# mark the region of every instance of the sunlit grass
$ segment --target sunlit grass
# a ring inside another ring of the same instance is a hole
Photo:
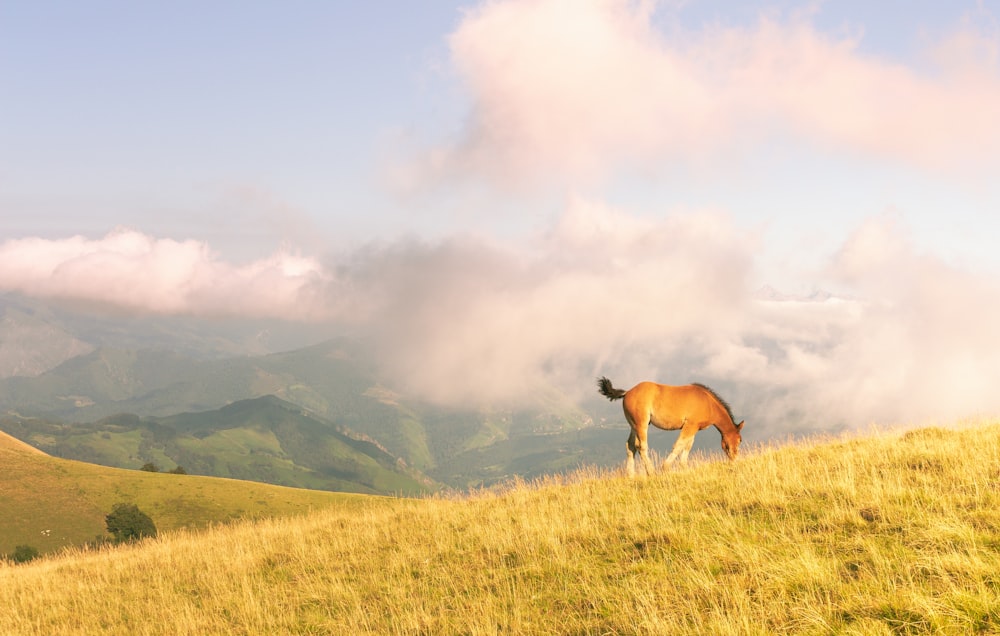
[[[332,506],[354,509],[380,503],[382,499],[353,494],[289,488],[259,483],[192,475],[177,475],[113,468],[48,456],[0,432],[0,554],[11,553],[17,545],[29,545],[43,552],[51,552],[67,546],[84,544],[106,534],[105,517],[116,503],[132,503],[151,516],[160,531],[182,528],[203,528],[211,524],[237,519],[293,515]]]
[[[863,634],[1000,633],[1000,423],[988,422],[953,431],[940,428],[759,449],[733,463],[702,463],[637,481],[595,470],[459,497],[403,500],[361,510],[328,509],[302,517],[245,523],[199,532],[174,532],[143,544],[97,552],[72,551],[23,566],[0,566],[0,633],[216,634],[661,633],[718,634],[830,633]]]

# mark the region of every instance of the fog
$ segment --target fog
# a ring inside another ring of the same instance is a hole
[[[606,374],[624,388],[644,379],[677,384],[699,380],[724,389],[738,415],[773,433],[867,426],[874,423],[913,424],[997,412],[1000,402],[991,380],[1000,374],[1000,336],[994,326],[1000,303],[1000,283],[993,278],[958,268],[932,255],[918,252],[897,222],[888,217],[869,220],[851,234],[827,264],[823,280],[842,292],[802,300],[758,293],[752,246],[726,217],[695,215],[638,224],[604,207],[577,203],[548,235],[540,237],[529,255],[470,239],[434,244],[410,243],[367,252],[341,273],[353,288],[364,288],[365,313],[356,315],[380,345],[383,364],[407,390],[447,405],[474,402],[524,404],[551,387],[579,400],[590,394],[595,375]]]
[[[204,246],[158,242],[142,235],[115,233],[103,240],[15,241],[0,245],[2,286],[38,297],[83,298],[146,312],[241,317],[275,316],[336,324],[371,341],[386,375],[399,389],[441,404],[531,405],[553,389],[577,400],[592,396],[594,376],[607,374],[622,388],[646,379],[675,384],[700,381],[719,387],[740,416],[757,423],[759,431],[810,430],[884,423],[915,423],[997,412],[1000,402],[992,380],[1000,375],[1000,334],[994,325],[1000,306],[1000,283],[992,277],[961,269],[916,249],[892,217],[870,219],[852,233],[828,262],[823,279],[841,293],[804,300],[760,293],[755,273],[755,246],[728,217],[701,213],[641,221],[606,206],[576,199],[550,230],[517,247],[466,235],[432,243],[415,239],[367,247],[326,266],[302,257],[285,262],[280,254],[243,267],[210,258]]]

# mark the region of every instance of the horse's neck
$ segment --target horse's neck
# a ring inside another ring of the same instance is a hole
[[[720,433],[720,434],[725,435],[736,430],[735,422],[732,421],[727,414],[723,413],[722,417],[714,425]]]

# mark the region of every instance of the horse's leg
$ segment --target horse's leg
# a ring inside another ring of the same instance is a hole
[[[638,452],[646,475],[654,474],[655,470],[648,456],[647,432],[650,419],[650,411],[641,407],[630,411],[627,398],[623,404],[623,409],[627,420],[632,430],[630,435],[628,448],[630,452],[627,468],[630,475],[634,475],[634,453]]]
[[[628,452],[626,464],[626,470],[627,476],[631,478],[635,477],[635,465],[634,456],[637,451],[637,448],[635,444],[636,436],[634,429],[630,433],[627,444],[627,450]]]
[[[695,436],[700,429],[701,428],[695,424],[687,437],[680,456],[681,463],[686,465],[688,461],[688,456],[694,442]],[[685,435],[685,431],[682,429],[681,439]]]
[[[687,463],[687,456],[693,444],[695,434],[699,431],[697,424],[693,424],[689,421],[685,420],[682,426],[681,431],[674,445],[670,454],[664,462],[665,466],[671,463],[680,456],[682,463]]]
[[[655,472],[655,467],[651,461],[648,454],[648,444],[647,440],[648,424],[648,415],[641,425],[637,427],[636,434],[636,446],[638,449],[641,461],[646,475],[653,475]]]

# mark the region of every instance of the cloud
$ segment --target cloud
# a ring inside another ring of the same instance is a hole
[[[758,300],[742,318],[740,328],[727,338],[708,339],[702,371],[733,386],[740,400],[769,431],[822,429],[843,426],[862,427],[870,423],[921,423],[994,413],[1000,410],[1000,398],[990,384],[1000,371],[1000,336],[993,325],[1000,306],[1000,283],[995,276],[961,269],[932,254],[918,251],[899,220],[887,217],[870,218],[851,234],[827,265],[827,282],[850,290],[850,298],[831,297],[823,302]]]
[[[134,230],[118,229],[99,239],[90,239],[80,236],[55,240],[28,238],[9,240],[0,245],[0,290],[13,291],[36,297],[85,302],[118,310],[160,314],[189,314],[202,316],[273,317],[314,320],[324,317],[324,308],[314,293],[324,282],[324,269],[316,260],[282,251],[242,266],[223,261],[202,241],[154,238]]]
[[[1000,309],[1000,281],[917,249],[900,221],[876,217],[860,225],[825,262],[825,274],[803,283],[838,289],[840,297],[780,300],[755,297],[757,256],[769,248],[725,214],[691,213],[641,217],[595,200],[573,199],[551,229],[518,249],[461,239],[368,253],[367,271],[389,256],[407,283],[382,295],[388,309],[374,314],[399,317],[380,326],[399,381],[433,399],[522,400],[546,386],[580,397],[598,373],[614,374],[624,384],[649,379],[675,384],[698,380],[719,385],[759,431],[818,430],[880,422],[917,422],[1000,411],[1000,402],[987,383],[1000,372],[1000,340],[990,322]],[[991,175],[1000,156],[1000,36],[994,20],[966,19],[936,39],[928,39],[922,59],[905,62],[866,52],[860,33],[823,32],[808,14],[763,14],[750,25],[707,24],[694,30],[656,15],[657,3],[626,0],[495,0],[468,10],[449,40],[452,65],[471,102],[467,120],[455,137],[429,151],[410,178],[454,187],[469,178],[516,190],[537,186],[562,191],[600,192],[604,181],[675,165],[707,167],[706,176],[717,175],[717,164],[757,158],[775,144],[814,156],[826,154],[910,169],[915,176]],[[441,308],[414,311],[422,298]],[[432,267],[433,277],[420,278],[421,266]]]
[[[593,376],[606,373],[625,387],[644,379],[679,384],[700,380],[718,387],[754,426],[756,436],[883,423],[915,423],[995,412],[1000,402],[990,380],[1000,375],[1000,336],[992,325],[1000,306],[1000,282],[918,251],[895,220],[875,217],[858,228],[828,260],[825,281],[847,292],[840,296],[777,300],[756,295],[755,256],[760,246],[727,216],[699,212],[645,220],[601,203],[576,198],[550,230],[517,249],[473,237],[455,237],[436,243],[413,241],[372,248],[354,255],[350,264],[339,268],[339,287],[362,290],[364,312],[353,314],[378,346],[380,363],[399,388],[443,404],[527,405],[554,393],[580,400],[592,395]]]
[[[600,202],[574,197],[550,229],[515,245],[464,234],[433,242],[411,239],[366,246],[333,264],[281,252],[241,266],[219,260],[205,243],[154,238],[123,229],[96,240],[75,237],[62,240],[21,239],[0,244],[0,288],[40,297],[79,301],[135,312],[320,321],[366,337],[387,380],[398,390],[444,405],[529,406],[556,394],[572,400],[595,399],[593,377],[606,373],[624,388],[644,379],[668,383],[707,382],[722,391],[758,439],[775,434],[881,423],[914,423],[997,412],[1000,402],[992,380],[1000,375],[1000,335],[994,325],[1000,306],[1000,282],[993,276],[960,268],[915,247],[898,218],[876,217],[860,225],[827,260],[825,281],[846,293],[828,298],[784,298],[757,294],[756,257],[763,245],[726,215],[699,211],[645,219]]]
[[[715,329],[729,330],[733,312],[746,297],[747,274],[752,268],[749,244],[723,219],[707,215],[638,221],[608,206],[579,199],[573,201],[557,226],[518,249],[473,237],[453,237],[439,243],[405,242],[362,251],[340,270],[340,286],[363,290],[359,304],[369,310],[353,314],[382,348],[382,360],[400,385],[431,400],[455,404],[465,400],[506,404],[531,403],[541,390],[557,389],[575,397],[588,390],[598,361],[655,341],[658,351],[668,351],[692,334]]]
[[[872,299],[841,356],[852,363],[853,379],[862,389],[861,395],[873,404],[879,399],[888,412],[901,411],[912,417],[945,417],[951,413],[991,412],[1000,409],[1000,401],[990,384],[1000,371],[1000,335],[995,328],[995,317],[1000,308],[1000,281],[987,274],[961,269],[934,255],[917,251],[898,221],[888,218],[870,219],[851,236],[831,264],[831,275],[853,284],[858,293]],[[896,405],[875,393],[884,386]]]
[[[624,0],[508,0],[485,3],[467,12],[449,40],[453,65],[471,100],[471,113],[459,137],[428,152],[422,170],[426,179],[475,176],[506,186],[593,182],[622,169],[653,166],[672,161],[703,163],[742,154],[772,139],[789,139],[828,150],[891,160],[933,171],[983,171],[983,162],[995,169],[1000,143],[1000,129],[993,124],[1000,107],[1000,37],[982,21],[967,20],[939,41],[929,43],[923,67],[862,53],[859,36],[824,34],[801,15],[786,19],[765,15],[749,27],[706,25],[701,30],[665,29],[653,21],[655,3]]]

